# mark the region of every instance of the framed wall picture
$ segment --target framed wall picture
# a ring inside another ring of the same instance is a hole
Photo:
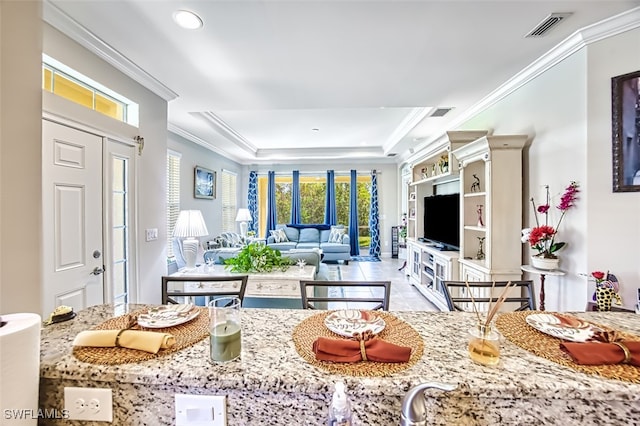
[[[612,78],[612,134],[613,144],[612,148],[613,170],[613,192],[621,192],[640,191],[640,70],[630,73],[618,76]]]
[[[214,199],[216,195],[215,188],[216,190],[216,172],[205,168],[200,166],[196,166],[194,174],[194,198]]]

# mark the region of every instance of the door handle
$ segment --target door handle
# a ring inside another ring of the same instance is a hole
[[[100,267],[96,267],[89,273],[92,275],[99,275],[105,272],[104,268]]]

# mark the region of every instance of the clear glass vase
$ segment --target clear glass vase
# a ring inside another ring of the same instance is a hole
[[[492,329],[491,325],[479,324],[469,330],[469,342],[468,349],[470,358],[475,362],[483,365],[494,366],[498,364],[500,360],[500,334],[496,331]]]

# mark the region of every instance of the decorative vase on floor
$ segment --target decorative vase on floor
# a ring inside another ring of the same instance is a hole
[[[553,270],[558,269],[559,265],[559,258],[546,258],[538,256],[531,256],[531,262],[532,266],[539,269],[548,270]]]
[[[614,289],[607,287],[596,287],[596,300],[598,311],[610,311],[613,298],[615,293]]]

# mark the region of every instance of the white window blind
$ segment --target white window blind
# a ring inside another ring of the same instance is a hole
[[[236,226],[235,219],[237,208],[237,199],[236,195],[237,177],[236,173],[223,169],[221,175],[221,190],[222,212],[222,232],[236,232]]]
[[[167,255],[170,257],[174,256],[173,249],[173,233],[176,222],[180,212],[180,154],[172,151],[168,151],[167,156],[167,198],[166,203],[167,209],[166,213],[167,231]]]

